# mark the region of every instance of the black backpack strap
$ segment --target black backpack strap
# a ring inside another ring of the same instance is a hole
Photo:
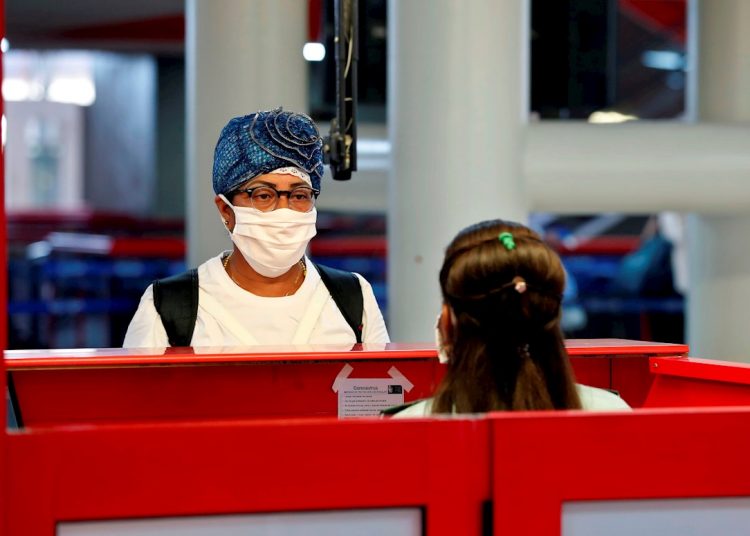
[[[196,268],[186,272],[154,281],[153,286],[154,305],[161,318],[162,323],[167,333],[170,346],[177,346],[186,347],[190,345],[197,317],[198,305],[198,273]]]
[[[363,318],[363,298],[361,285],[357,276],[350,272],[336,269],[313,263],[318,271],[332,298],[338,307],[346,321],[352,329],[355,335],[357,344],[362,342]]]

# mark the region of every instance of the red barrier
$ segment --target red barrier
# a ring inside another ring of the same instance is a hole
[[[650,362],[653,384],[643,407],[678,407],[750,405],[750,365],[745,363],[734,363],[693,358],[670,359],[652,358]]]
[[[228,349],[193,355],[190,349],[176,349],[163,353],[116,349],[95,351],[84,357],[67,356],[60,352],[8,352],[8,362],[24,426],[34,426],[73,423],[136,422],[170,419],[187,420],[209,418],[215,419],[337,416],[339,399],[333,388],[334,381],[347,363],[354,367],[349,378],[388,378],[393,366],[415,386],[405,393],[405,402],[431,396],[442,374],[433,349],[413,345],[393,344],[386,349],[366,345],[355,350],[319,346],[315,351],[299,352],[293,348]]]
[[[0,278],[0,349],[6,349],[8,336],[7,329],[8,324],[7,313],[7,289],[8,285],[7,266],[7,232],[5,206],[4,147],[0,151],[0,242],[3,246],[0,250],[0,264],[3,268]],[[6,452],[5,446],[6,412],[2,411],[0,417],[0,526],[4,526],[5,514],[5,504],[3,500],[6,486],[7,478],[5,466]],[[0,38],[5,38],[5,9],[4,0],[0,0]],[[4,363],[0,363],[0,389],[2,393],[6,393],[6,376]],[[0,53],[0,89],[3,81],[2,61],[3,53]],[[5,118],[3,109],[4,101],[0,98],[0,116]]]
[[[69,423],[137,422],[170,419],[186,420],[207,418],[224,419],[271,417],[277,418],[337,416],[338,398],[331,386],[346,363],[353,365],[352,378],[388,378],[391,367],[396,367],[415,387],[404,394],[407,402],[431,396],[443,375],[443,367],[437,362],[434,348],[423,345],[390,344],[385,347],[366,345],[353,350],[327,347],[300,348],[212,349],[196,355],[191,349],[131,350],[10,351],[5,354],[24,426],[41,426]],[[631,405],[641,405],[649,386],[648,357],[656,355],[681,355],[687,350],[685,346],[605,339],[601,340],[570,340],[567,344],[576,373],[582,383],[599,387],[619,389]]]
[[[12,491],[6,498],[8,513],[7,535],[51,536],[57,524],[70,521],[156,518],[229,514],[413,507],[424,509],[425,535],[487,534],[482,522],[483,505],[492,500],[494,534],[560,535],[562,506],[567,501],[750,496],[750,466],[746,462],[750,446],[750,409],[725,408],[601,414],[575,412],[505,413],[478,419],[332,421],[325,419],[272,421],[71,427],[35,429],[8,437],[8,477]]]
[[[7,513],[4,534],[50,536],[66,521],[162,518],[168,517],[415,507],[424,510],[425,535],[484,534],[488,500],[493,502],[494,534],[560,534],[562,505],[567,501],[750,496],[750,465],[745,462],[750,448],[750,408],[702,408],[595,414],[579,412],[505,413],[482,418],[387,421],[374,419],[341,421],[329,419],[139,423],[118,425],[31,427],[21,432],[0,435],[0,445],[6,443],[4,480],[0,494]],[[341,358],[355,366],[382,367],[396,361],[404,374],[409,364],[435,371],[434,349],[397,345],[383,349],[359,349],[341,354],[319,351],[301,356],[292,352],[192,354],[181,348],[162,354],[113,350],[79,358],[48,351],[45,356],[12,351],[7,355],[14,375],[22,371],[38,378],[49,372],[60,386],[68,380],[59,373],[114,373],[126,378],[131,371],[161,372],[191,367],[198,377],[243,375],[243,371],[273,370],[278,385],[299,387],[300,378],[289,372],[300,366],[327,367]],[[615,380],[622,362],[633,378],[638,376],[631,364],[648,360],[644,350],[668,356],[676,347],[623,341],[569,341],[574,361],[585,364],[592,378]],[[661,379],[700,381],[750,391],[750,366],[675,357],[651,357],[656,370],[652,395],[662,389]],[[108,392],[90,379],[67,392],[67,397],[91,396],[92,406],[107,407],[126,391]],[[174,395],[168,382],[153,383],[152,400],[170,400]],[[133,389],[143,377],[119,382]],[[286,393],[277,392],[274,402],[281,405]],[[125,399],[118,411],[126,410],[133,400]],[[219,390],[207,390],[214,398],[224,396]],[[247,361],[265,354],[260,364]]]
[[[488,422],[481,420],[407,421],[353,421],[307,420],[299,421],[200,423],[146,426],[104,426],[82,429],[35,430],[10,437],[8,459],[13,492],[7,497],[9,514],[8,535],[52,536],[56,523],[68,521],[370,508],[415,507],[424,509],[425,532],[432,535],[481,534],[482,505],[490,497]]]
[[[505,414],[492,420],[493,468],[494,535],[560,535],[563,502],[605,500],[750,496],[750,465],[747,461],[750,448],[750,408],[737,409],[649,410],[618,414],[600,414],[575,412],[534,414]]]
[[[675,357],[686,356],[688,349],[687,345],[657,343],[616,339],[591,339],[589,340],[570,340],[566,342],[576,377],[579,383],[616,391],[633,407],[641,407],[645,401],[653,380],[648,364],[649,356]]]

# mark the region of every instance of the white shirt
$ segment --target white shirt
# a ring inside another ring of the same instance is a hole
[[[241,288],[229,277],[222,264],[222,253],[199,266],[199,306],[191,346],[235,346],[248,344],[248,338],[258,345],[281,345],[292,344],[299,326],[315,297],[318,285],[324,285],[319,274],[309,259],[305,258],[307,274],[300,288],[292,295],[284,297],[260,297]],[[138,308],[128,328],[123,347],[162,347],[169,346],[167,335],[153,301],[153,289],[150,285],[143,294]],[[328,293],[318,317],[313,320],[312,330],[305,341],[297,341],[296,344],[354,344],[357,338]],[[390,342],[382,315],[377,304],[370,284],[359,274],[355,274],[360,281],[363,297],[363,321],[362,342],[367,343],[381,343]],[[201,304],[201,296],[207,295],[218,308],[210,307],[208,297]],[[244,336],[238,336],[236,327],[247,332]]]
[[[631,409],[629,405],[621,398],[610,391],[580,384],[576,384],[577,391],[582,405],[582,409],[589,411],[604,411],[627,410]],[[392,416],[393,418],[412,417],[428,417],[432,415],[432,407],[433,399],[429,398],[421,401],[400,411]]]

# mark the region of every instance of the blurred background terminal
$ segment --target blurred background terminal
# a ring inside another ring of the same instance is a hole
[[[461,163],[478,155],[434,134],[435,113],[423,122],[432,152],[455,154],[457,164],[443,167],[447,177],[425,177],[409,188],[409,169],[397,159],[420,141],[419,121],[406,114],[410,75],[443,64],[429,85],[456,84],[453,77],[487,72],[491,85],[495,63],[507,65],[510,53],[522,59],[519,75],[482,90],[507,103],[508,85],[521,88],[523,146],[514,145],[526,158],[518,167],[529,193],[522,209],[507,214],[499,203],[496,217],[525,218],[559,250],[568,274],[564,322],[566,336],[686,342],[689,338],[687,289],[691,287],[686,241],[691,214],[701,212],[689,202],[662,203],[649,201],[637,163],[656,166],[648,177],[678,173],[672,164],[693,147],[673,150],[670,133],[698,123],[702,98],[709,99],[710,88],[698,97],[699,26],[705,11],[691,0],[530,0],[523,30],[509,37],[499,22],[496,36],[465,46],[463,19],[475,16],[469,2],[438,2],[420,15],[401,2],[359,0],[359,168],[351,181],[339,183],[325,177],[319,202],[319,232],[309,251],[314,260],[363,274],[372,284],[395,341],[429,340],[439,293],[436,272],[423,292],[433,294],[427,311],[411,311],[404,305],[401,263],[431,263],[397,243],[410,226],[403,198],[413,196],[441,212],[461,211],[465,203],[453,203],[465,173],[476,173]],[[230,245],[213,211],[209,162],[220,126],[231,116],[277,105],[308,111],[325,133],[335,112],[332,1],[236,2],[121,0],[98,1],[6,0],[6,38],[2,40],[6,195],[9,258],[9,348],[118,347],[144,288],[154,279],[179,272]],[[545,194],[541,178],[551,166],[574,185],[580,204]],[[449,117],[472,99],[472,86],[485,84],[481,78],[462,80],[468,90],[443,106],[450,130],[462,119]],[[612,202],[597,202],[596,175],[614,175],[621,185],[611,191]],[[427,241],[436,258],[460,225],[454,225]],[[643,202],[618,201],[618,188],[626,188],[631,174]],[[662,147],[649,135],[638,146],[638,128],[666,128]],[[280,89],[272,65],[297,74]],[[505,51],[502,39],[522,38],[519,50]],[[241,43],[231,41],[240,22],[248,27]],[[491,163],[506,153],[487,151],[477,157]],[[584,129],[566,146],[568,127]],[[533,158],[541,143],[545,148],[546,162]],[[424,207],[415,201],[412,216],[419,221]],[[482,197],[472,180],[467,196]],[[705,218],[695,225],[719,231]],[[205,227],[224,244],[203,235]],[[459,29],[454,32],[445,24],[452,19]],[[711,354],[730,359],[730,350]],[[575,155],[565,148],[578,143]],[[466,129],[477,126],[472,115]]]

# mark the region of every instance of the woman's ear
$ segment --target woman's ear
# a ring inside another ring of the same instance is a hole
[[[227,230],[231,232],[234,228],[235,222],[233,209],[218,195],[215,198],[215,203],[222,219],[224,225]]]

